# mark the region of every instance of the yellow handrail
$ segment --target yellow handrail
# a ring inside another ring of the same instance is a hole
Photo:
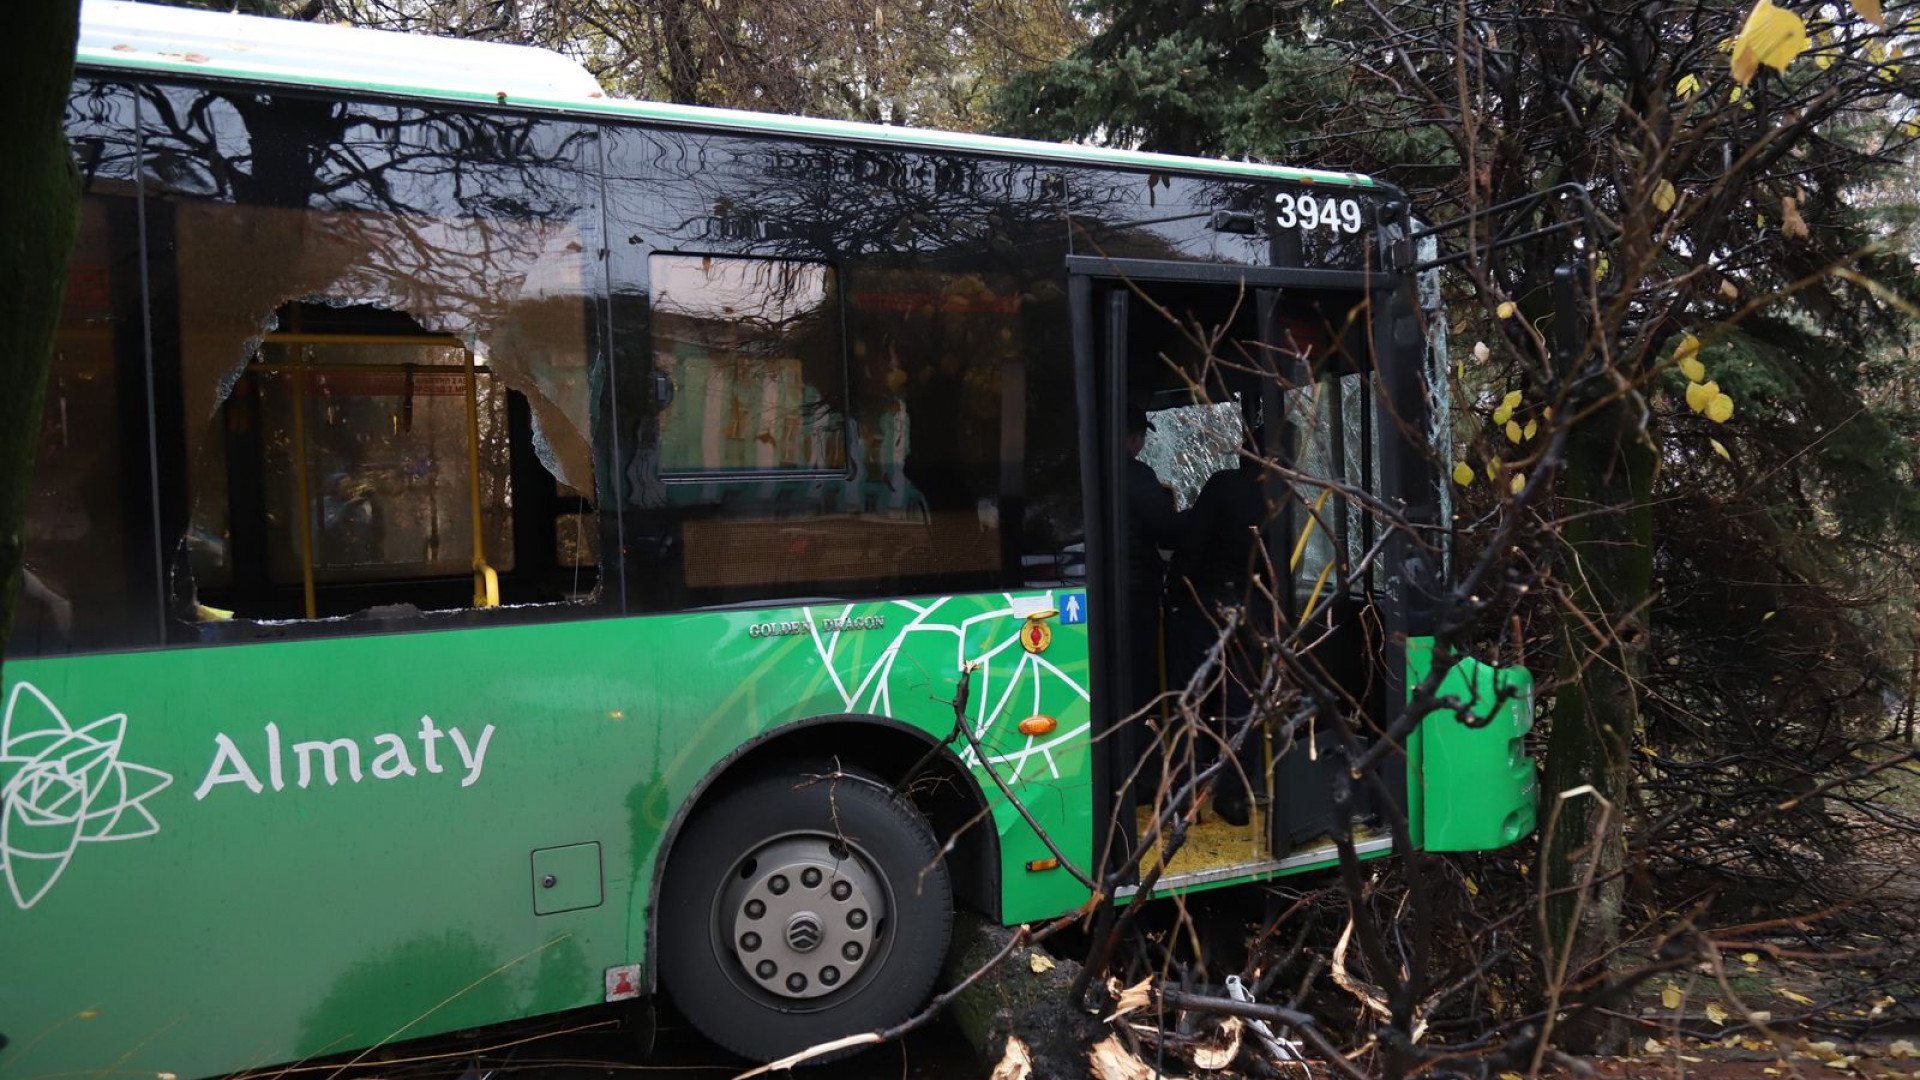
[[[298,371],[318,375],[397,374],[433,375],[438,374],[453,374],[461,370],[453,365],[393,363],[344,363],[320,364],[303,362],[297,363],[283,363],[256,361],[251,365],[251,370],[271,374],[286,374]],[[483,365],[476,367],[476,372],[492,374],[490,368]]]
[[[499,606],[498,574],[488,565],[485,552],[484,519],[482,508],[476,366],[472,349],[463,349],[465,359],[467,439],[473,560],[475,579],[474,606],[488,608]]]
[[[1304,555],[1305,550],[1311,536],[1318,523],[1319,516],[1332,492],[1332,488],[1323,488],[1315,503],[1306,525],[1296,543],[1291,555],[1289,569],[1290,574],[1297,571]]]
[[[317,618],[315,577],[306,435],[304,419],[306,399],[305,390],[306,376],[303,372],[293,371],[294,466],[297,504],[296,519],[300,537],[300,551],[305,617],[310,619]]]
[[[313,345],[433,345],[464,349],[464,341],[456,334],[422,334],[412,335],[390,334],[343,334],[284,332],[275,331],[263,335],[262,342],[269,344]]]

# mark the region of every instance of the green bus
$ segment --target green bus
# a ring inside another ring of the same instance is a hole
[[[1135,717],[1184,679],[1126,562],[1143,537],[1128,484],[1135,413],[1151,420],[1143,457],[1184,504],[1253,439],[1292,464],[1256,532],[1282,619],[1316,621],[1365,731],[1378,733],[1437,664],[1451,699],[1383,757],[1382,783],[1426,851],[1494,850],[1535,827],[1527,673],[1436,655],[1431,610],[1442,563],[1374,522],[1359,491],[1443,533],[1448,510],[1429,446],[1444,395],[1402,250],[1409,210],[1393,188],[1353,175],[609,99],[578,64],[539,50],[88,0],[67,123],[85,196],[33,480],[24,599],[0,689],[0,1075],[214,1075],[664,992],[721,1046],[761,1060],[902,1019],[928,998],[958,904],[1013,925],[1086,906],[1096,875],[1141,858],[1138,765],[1155,756]],[[1258,881],[1333,865],[1326,773],[1340,758],[1298,741],[1266,748],[1246,824],[1209,814],[1188,850],[1120,897]],[[1393,835],[1359,834],[1360,855],[1387,854]],[[1229,347],[1272,364],[1220,363]]]

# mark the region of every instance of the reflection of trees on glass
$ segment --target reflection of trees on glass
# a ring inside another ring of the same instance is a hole
[[[728,512],[745,514],[745,502],[789,518],[800,512],[918,520],[926,554],[889,565],[944,572],[965,566],[1013,581],[1028,554],[1051,556],[1080,532],[1071,360],[1060,275],[1067,234],[1058,175],[1043,165],[915,151],[803,144],[717,135],[611,131],[608,153],[616,233],[641,238],[656,250],[831,265],[846,326],[844,394],[818,382],[822,405],[844,413],[848,479],[805,492],[761,488],[726,494]]]
[[[143,90],[145,170],[162,197],[153,214],[168,245],[192,511],[188,534],[196,580],[245,615],[347,612],[370,606],[461,607],[489,602],[466,571],[520,572],[505,587],[509,602],[572,598],[594,583],[555,573],[556,521],[596,498],[592,461],[587,270],[596,241],[589,129],[525,119],[312,99],[290,94],[223,93],[160,87]],[[280,591],[304,579],[309,600],[290,609]],[[342,585],[316,606],[314,587]],[[565,516],[577,529],[592,523],[577,513]],[[391,582],[440,578],[414,587]],[[571,551],[594,546],[574,536]]]
[[[81,81],[69,98],[64,123],[82,182],[81,214],[47,384],[25,522],[22,594],[9,647],[26,655],[149,642],[156,624],[141,600],[152,593],[152,555],[139,541],[150,507],[140,495],[145,479],[137,465],[145,443],[143,386],[128,379],[129,366],[142,358],[141,321],[137,307],[138,249],[132,226],[136,219],[137,143],[134,137],[134,97],[124,86]]]

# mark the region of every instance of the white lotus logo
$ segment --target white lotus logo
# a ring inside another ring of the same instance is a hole
[[[75,730],[42,691],[23,681],[12,689],[0,727],[0,872],[20,909],[30,908],[52,888],[82,843],[134,839],[157,834],[160,825],[143,803],[173,782],[169,774],[149,767],[118,761],[127,719],[125,712],[110,715]]]

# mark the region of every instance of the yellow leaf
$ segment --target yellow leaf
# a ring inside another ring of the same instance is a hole
[[[1709,438],[1709,441],[1712,448],[1717,455],[1730,462],[1731,462],[1731,455],[1727,448],[1717,440]]]
[[[1663,178],[1658,182],[1652,194],[1652,200],[1656,209],[1663,213],[1671,211],[1677,201],[1677,194],[1673,184],[1668,180]]]
[[[1909,138],[1920,137],[1920,123],[1910,120],[1901,125],[1901,132]]]
[[[1791,237],[1804,238],[1808,236],[1808,228],[1797,208],[1797,200],[1791,196],[1782,199],[1782,232]]]
[[[1478,896],[1480,891],[1477,884],[1470,875],[1463,875],[1463,883],[1470,895]]]
[[[1526,477],[1523,472],[1516,472],[1513,476],[1509,484],[1509,490],[1511,495],[1518,496],[1525,487]]]
[[[1689,73],[1677,82],[1675,88],[1676,95],[1684,98],[1699,92],[1702,87],[1697,76]]]
[[[1703,363],[1695,357],[1689,356],[1680,360],[1680,367],[1683,374],[1690,382],[1703,382],[1706,377],[1706,370]]]
[[[1794,12],[1777,6],[1769,0],[1757,0],[1735,40],[1731,61],[1732,75],[1742,85],[1750,83],[1761,64],[1782,71],[1811,44],[1802,18]]]
[[[1683,1000],[1683,996],[1679,987],[1669,983],[1662,988],[1662,1003],[1663,1007],[1670,1010],[1679,1008]]]
[[[1522,391],[1517,390],[1513,390],[1505,394],[1502,400],[1502,406],[1510,410],[1518,407],[1524,401]]]
[[[1724,1024],[1729,1018],[1728,1012],[1717,1002],[1708,1002],[1704,1009],[1706,1017],[1715,1024]]]
[[[1503,425],[1511,421],[1513,410],[1511,406],[1503,404],[1495,409],[1492,415],[1493,422],[1497,425]]]
[[[1817,66],[1822,70],[1827,70],[1831,68],[1834,62],[1833,56],[1828,53],[1822,53],[1816,55],[1814,59]]]
[[[1770,620],[1775,617],[1778,611],[1769,610],[1762,615],[1762,622]]]
[[[1708,404],[1705,411],[1708,418],[1713,422],[1723,424],[1730,419],[1734,411],[1734,404],[1730,396],[1723,393],[1714,396]]]
[[[1538,429],[1537,421],[1530,419],[1525,426],[1523,433],[1524,439],[1531,440],[1536,436]]]
[[[1055,967],[1055,962],[1049,955],[1044,952],[1036,950],[1029,955],[1029,966],[1031,971],[1036,974],[1044,973],[1051,970]]]
[[[1686,387],[1685,398],[1686,402],[1691,411],[1698,413],[1703,412],[1711,400],[1711,395],[1707,393],[1704,384],[1692,382]]]
[[[1811,1006],[1815,1004],[1811,998],[1791,990],[1784,989],[1780,989],[1775,992],[1780,996],[1803,1006]]]
[[[1517,422],[1510,419],[1506,422],[1504,430],[1505,434],[1509,442],[1518,445],[1522,439],[1522,428]]]
[[[1862,18],[1874,25],[1883,29],[1887,26],[1879,0],[1850,0],[1852,7]]]
[[[1497,308],[1497,317],[1503,320],[1511,319],[1514,315],[1516,311],[1516,307],[1514,303],[1510,301],[1506,301],[1499,304]]]
[[[1594,270],[1595,279],[1602,279],[1606,277],[1610,269],[1610,260],[1604,255],[1597,259]]]
[[[1456,463],[1452,471],[1452,478],[1456,484],[1463,488],[1470,486],[1475,478],[1474,470],[1466,462],[1462,461]]]

